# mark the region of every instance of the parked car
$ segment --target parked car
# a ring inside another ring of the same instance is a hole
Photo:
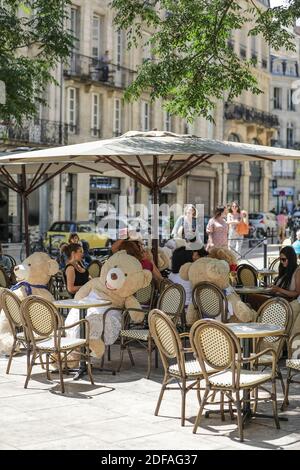
[[[259,238],[266,236],[268,237],[272,235],[276,235],[278,230],[276,216],[275,214],[267,212],[256,212],[252,213],[249,213],[249,224],[254,228],[256,237]]]
[[[50,228],[46,234],[45,243],[47,247],[50,243],[51,236],[58,234],[63,235],[61,242],[68,242],[69,235],[73,232],[76,232],[81,240],[87,241],[90,249],[108,247],[110,243],[109,237],[105,234],[101,234],[96,230],[96,226],[92,222],[84,221],[57,221],[52,224]]]

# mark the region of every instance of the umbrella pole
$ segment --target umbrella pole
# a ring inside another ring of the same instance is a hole
[[[22,200],[24,219],[25,238],[26,256],[27,258],[30,254],[29,231],[29,222],[28,224],[29,218],[28,201],[28,197],[25,191],[26,191],[26,172],[25,167],[26,166],[22,165],[22,190],[21,194]]]
[[[153,217],[153,223],[152,225],[153,231],[152,250],[154,262],[157,267],[158,265],[158,243],[159,231],[158,222],[159,224],[158,217],[158,211],[159,195],[158,172],[158,160],[157,156],[153,156],[153,190],[152,194],[153,204],[153,209],[152,213]]]

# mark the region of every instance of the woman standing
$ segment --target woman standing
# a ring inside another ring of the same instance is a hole
[[[244,235],[240,233],[238,227],[241,222],[247,223],[247,215],[245,211],[241,211],[238,202],[233,201],[230,207],[229,212],[227,218],[227,223],[229,228],[228,235],[228,247],[238,254],[240,255],[242,247]]]
[[[73,243],[65,247],[64,251],[68,257],[64,273],[66,281],[67,290],[73,297],[82,285],[87,283],[90,279],[88,270],[84,266],[82,261],[83,259],[83,247],[79,244]]]
[[[188,242],[194,242],[196,241],[200,242],[201,240],[200,234],[197,225],[197,213],[195,207],[192,205],[186,207],[184,212],[184,216],[180,216],[177,220],[172,231],[172,236],[175,238],[180,238],[184,239]]]
[[[227,208],[222,205],[221,206],[217,206],[214,212],[214,216],[210,219],[207,225],[206,231],[208,235],[208,241],[206,249],[208,251],[213,248],[227,248],[228,244],[228,227],[227,223],[225,219],[227,215]]]

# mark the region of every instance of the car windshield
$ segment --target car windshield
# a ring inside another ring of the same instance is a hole
[[[255,220],[257,219],[261,219],[263,218],[263,214],[259,213],[250,213],[249,215],[249,219]]]
[[[87,224],[79,223],[77,226],[77,231],[82,233],[86,233],[90,232],[95,231],[95,226],[91,225],[92,224]]]

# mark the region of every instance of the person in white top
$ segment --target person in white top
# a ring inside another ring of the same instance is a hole
[[[237,201],[233,201],[231,205],[227,216],[228,232],[228,247],[238,254],[241,254],[242,247],[244,235],[239,234],[237,229],[238,225],[241,221],[247,223],[247,215],[245,211],[241,211],[239,205]]]

